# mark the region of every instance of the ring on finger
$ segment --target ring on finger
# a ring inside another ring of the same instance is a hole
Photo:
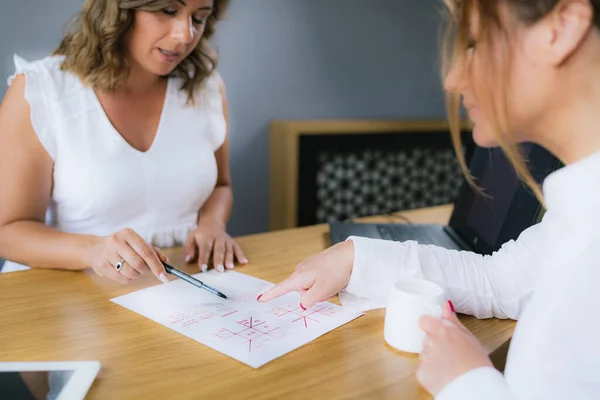
[[[127,260],[123,259],[122,260],[115,264],[115,269],[118,271],[120,271],[125,263],[126,261]]]

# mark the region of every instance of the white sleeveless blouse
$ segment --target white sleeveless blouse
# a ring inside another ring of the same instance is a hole
[[[148,152],[140,152],[127,143],[112,125],[92,88],[85,87],[75,74],[59,70],[63,57],[53,56],[29,63],[15,55],[16,74],[8,78],[9,86],[17,73],[26,75],[25,97],[31,107],[31,122],[39,140],[54,162],[53,183],[48,223],[64,232],[99,235],[108,235],[125,228],[131,228],[153,245],[164,247],[183,244],[191,231],[196,227],[198,211],[214,190],[217,178],[215,151],[225,142],[226,130],[218,73],[211,74],[197,95],[195,105],[186,105],[187,94],[179,90],[181,82],[173,78],[168,81],[166,96],[154,142]]]

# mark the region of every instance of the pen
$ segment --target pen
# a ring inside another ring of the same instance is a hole
[[[203,282],[191,276],[186,274],[167,264],[163,262],[162,263],[165,268],[167,272],[195,286],[208,291],[222,298],[227,299],[227,296],[220,292],[216,289],[203,283]]]

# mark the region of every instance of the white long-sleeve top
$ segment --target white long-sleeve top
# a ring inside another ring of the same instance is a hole
[[[461,252],[409,242],[402,243],[351,237],[355,247],[354,268],[346,291],[354,296],[384,302],[394,282],[403,277],[420,277],[440,284],[459,312],[482,318],[492,317],[517,319],[518,323],[511,343],[504,375],[492,368],[480,368],[469,372],[454,380],[437,396],[438,400],[511,399],[600,399],[600,152],[549,175],[543,185],[548,210],[542,222],[523,232],[517,240],[507,243],[490,257],[468,252]]]

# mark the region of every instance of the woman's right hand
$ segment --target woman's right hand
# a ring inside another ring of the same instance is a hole
[[[96,243],[84,254],[84,262],[99,275],[123,284],[129,283],[150,271],[162,282],[169,283],[166,271],[161,261],[167,262],[167,257],[157,248],[151,246],[132,229],[125,229],[106,237],[98,237]],[[120,270],[115,269],[118,263],[122,263]]]
[[[258,297],[258,302],[266,302],[292,291],[298,291],[301,295],[300,308],[305,309],[310,308],[320,301],[324,301],[335,295],[347,285],[350,279],[354,261],[354,245],[352,241],[345,241],[309,258],[298,265],[295,272],[289,277]]]

